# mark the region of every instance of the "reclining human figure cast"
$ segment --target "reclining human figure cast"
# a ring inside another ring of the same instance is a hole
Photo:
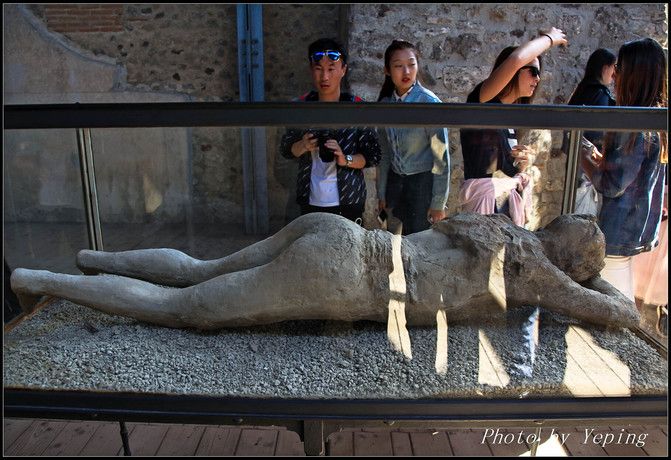
[[[111,253],[83,250],[77,255],[77,264],[85,275],[58,274],[46,271],[18,269],[12,274],[11,285],[28,311],[40,296],[50,295],[105,312],[169,327],[190,327],[212,329],[306,319],[387,321],[389,298],[402,297],[408,325],[434,325],[437,311],[443,309],[447,320],[478,319],[489,314],[524,305],[536,305],[558,313],[599,324],[628,327],[638,324],[640,317],[635,304],[598,276],[603,263],[605,240],[593,216],[563,215],[535,232],[520,228],[505,216],[461,212],[433,225],[429,230],[402,237],[380,230],[366,230],[346,219],[332,214],[309,214],[296,219],[273,236],[218,260],[200,261],[173,249],[150,249]],[[391,292],[389,275],[393,269],[393,246],[400,248],[407,293]],[[402,238],[402,244],[392,245],[393,238]]]

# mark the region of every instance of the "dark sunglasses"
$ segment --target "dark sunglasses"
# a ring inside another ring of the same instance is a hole
[[[541,72],[539,68],[534,66],[524,66],[520,68],[523,69],[529,69],[532,75],[532,77],[536,78],[536,77],[540,78],[540,76]]]
[[[326,50],[324,51],[315,52],[315,53],[311,55],[311,60],[315,63],[319,63],[325,56],[333,62],[337,62],[342,56],[340,52],[333,50]]]

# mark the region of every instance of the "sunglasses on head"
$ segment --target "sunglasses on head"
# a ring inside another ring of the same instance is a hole
[[[539,68],[534,66],[524,66],[520,68],[523,69],[529,69],[531,73],[533,78],[539,77],[540,79],[540,76],[541,72]]]
[[[325,56],[329,59],[334,62],[338,61],[342,56],[339,51],[331,50],[322,51],[316,52],[310,56],[312,62],[317,63],[321,61]]]

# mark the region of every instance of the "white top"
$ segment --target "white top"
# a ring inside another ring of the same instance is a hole
[[[333,161],[326,163],[321,160],[319,156],[319,150],[318,148],[311,151],[312,160],[310,193],[309,200],[310,205],[321,207],[331,207],[340,205],[337,181],[337,169],[335,159]]]

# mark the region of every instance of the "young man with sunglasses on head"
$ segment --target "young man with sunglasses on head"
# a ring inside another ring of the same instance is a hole
[[[357,223],[362,223],[366,197],[366,186],[362,168],[374,166],[379,163],[380,151],[377,134],[374,129],[363,127],[350,127],[333,129],[323,128],[290,128],[282,138],[280,149],[284,157],[290,159],[298,158],[297,196],[296,200],[301,208],[301,214],[316,212],[327,212],[341,215]],[[341,90],[341,83],[347,71],[347,51],[344,45],[335,39],[324,38],[311,43],[308,49],[308,60],[315,89],[299,98],[300,102],[361,102],[360,98]]]

